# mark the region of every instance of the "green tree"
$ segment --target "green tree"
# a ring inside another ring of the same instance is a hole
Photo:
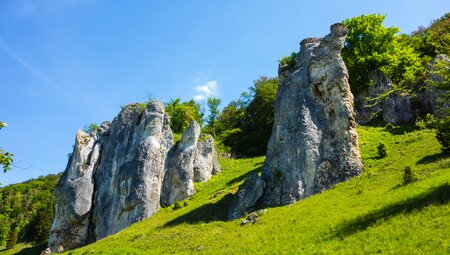
[[[0,165],[4,166],[3,167],[3,171],[6,172],[9,170],[11,170],[11,165],[13,162],[13,158],[14,154],[7,152],[3,151],[0,147]],[[7,124],[3,122],[0,122],[0,129],[7,127]]]
[[[206,127],[207,132],[212,134],[215,138],[216,136],[216,132],[218,117],[220,113],[219,108],[219,107],[221,103],[221,99],[217,98],[208,98],[207,101],[207,105],[209,109],[209,115],[207,119],[207,129]]]
[[[425,56],[434,57],[439,54],[445,54],[450,55],[450,13],[446,13],[440,18],[432,22],[429,27],[420,27],[415,31],[411,34],[410,43],[423,58]]]
[[[9,237],[10,228],[10,224],[9,217],[5,215],[1,214],[0,215],[0,246],[2,246],[6,245],[6,243]]]
[[[369,73],[378,70],[382,71],[392,79],[394,83],[404,86],[408,86],[415,81],[418,76],[422,77],[425,71],[419,56],[409,44],[405,43],[402,36],[397,35],[399,28],[395,27],[384,27],[382,24],[386,16],[374,14],[364,15],[345,20],[342,22],[349,29],[342,55],[347,67],[349,74],[349,79],[352,92],[357,93],[367,90],[370,86]]]
[[[182,133],[189,125],[192,120],[197,121],[201,126],[202,122],[203,115],[200,109],[200,105],[193,100],[185,102],[180,102],[182,101],[178,98],[172,99],[167,103],[165,105],[166,111],[170,117],[170,125],[174,133]]]
[[[250,145],[247,150],[247,154],[265,154],[267,149],[267,144],[271,134],[274,121],[274,106],[278,89],[278,78],[261,77],[254,82],[254,86],[252,89],[254,92],[254,97],[246,109],[246,115],[244,120],[244,124],[242,128],[244,135],[248,137],[248,144]]]

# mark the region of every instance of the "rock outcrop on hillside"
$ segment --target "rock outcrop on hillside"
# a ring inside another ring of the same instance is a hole
[[[91,135],[79,130],[77,133],[73,152],[70,157],[66,170],[54,190],[55,204],[55,217],[52,226],[49,238],[49,245],[53,251],[61,252],[65,250],[75,248],[87,242],[92,214],[92,201],[94,190],[93,172],[98,162],[100,155],[100,146],[95,136]]]
[[[197,143],[197,154],[194,163],[194,182],[204,182],[210,179],[212,175],[218,174],[221,170],[220,166],[218,162],[218,156],[214,148],[214,140],[212,136],[208,134],[202,135]]]
[[[108,131],[108,136],[103,138],[102,145],[101,161],[96,171],[95,178],[95,192],[93,218],[96,239],[100,239],[117,232],[133,223],[151,216],[159,210],[159,201],[164,168],[167,152],[173,144],[172,132],[169,126],[169,120],[164,111],[164,104],[157,102],[152,102],[143,110],[139,106],[124,108],[112,122]]]
[[[169,154],[167,162],[167,167],[165,174],[161,199],[161,204],[167,206],[179,201],[186,199],[195,193],[194,182],[194,163],[197,152],[197,142],[200,136],[200,127],[194,120],[189,127],[185,130],[179,143],[174,146]]]
[[[111,123],[103,122],[99,129],[91,134],[78,131],[74,150],[65,172],[55,189],[56,212],[49,238],[49,246],[53,252],[60,252],[79,247],[117,232],[136,222],[149,217],[156,213],[163,201],[163,205],[168,205],[188,197],[194,193],[194,167],[200,172],[219,173],[210,167],[219,163],[209,153],[215,156],[214,141],[208,138],[208,144],[199,143],[200,126],[195,122],[184,132],[182,140],[178,144],[174,145],[172,132],[169,125],[169,118],[161,102],[151,102],[146,105],[136,104],[125,107]],[[206,155],[200,163],[195,164],[199,155]],[[202,179],[203,182],[209,179],[210,175]]]
[[[359,93],[355,98],[355,104],[356,120],[358,124],[382,123],[384,124],[389,123],[395,125],[413,123],[417,118],[429,113],[439,115],[438,109],[439,107],[438,98],[444,91],[438,90],[426,82],[423,85],[421,89],[414,94],[408,93],[404,93],[398,90],[392,90],[392,81],[385,74],[380,71],[370,73],[369,78],[373,83],[369,90]],[[431,60],[429,65],[427,77],[439,83],[442,79],[437,75],[432,73],[434,64],[438,61],[442,61],[450,63],[450,59],[445,54],[440,54]]]
[[[330,27],[331,33],[322,39],[311,38],[301,41],[301,48],[292,71],[280,86],[275,104],[275,118],[265,163],[263,168],[262,177],[267,185],[262,200],[263,204],[271,206],[276,205],[286,205],[313,194],[327,189],[338,183],[360,174],[362,170],[362,165],[359,152],[353,106],[353,98],[348,81],[348,72],[340,54],[345,42],[347,28],[340,24],[335,24]]]
[[[322,39],[312,38],[306,39],[301,42],[301,50],[297,56],[295,66],[282,77],[275,104],[274,124],[261,177],[256,176],[251,178],[261,178],[266,184],[263,195],[259,199],[259,203],[265,206],[287,205],[306,197],[329,188],[336,184],[361,173],[362,167],[359,151],[353,107],[353,96],[349,87],[347,70],[340,54],[343,47],[347,33],[347,28],[340,24],[331,25],[331,33]],[[238,200],[247,200],[248,197],[238,197]],[[242,208],[234,215],[242,215]],[[234,210],[232,206],[230,213]]]

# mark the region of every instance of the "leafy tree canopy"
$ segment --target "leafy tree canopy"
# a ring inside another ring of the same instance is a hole
[[[180,102],[182,101],[178,98],[172,99],[167,103],[165,105],[166,111],[170,117],[171,122],[170,125],[173,132],[177,133],[181,133],[189,126],[191,121],[193,120],[197,121],[200,126],[202,123],[203,113],[201,112],[200,105],[193,100],[185,102]]]
[[[382,71],[392,79],[394,83],[405,86],[409,85],[415,81],[416,77],[422,77],[424,72],[424,68],[421,64],[420,57],[409,44],[403,43],[402,36],[397,35],[400,30],[396,27],[385,27],[382,24],[386,16],[377,14],[372,14],[368,15],[363,15],[345,20],[342,23],[348,27],[349,31],[342,54],[344,60],[348,68],[350,85],[353,92],[356,93],[366,90],[370,87],[369,73],[378,70]]]

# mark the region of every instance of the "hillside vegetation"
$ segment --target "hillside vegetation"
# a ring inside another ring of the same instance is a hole
[[[450,158],[442,154],[433,130],[418,130],[411,127],[396,127],[389,129],[381,127],[359,127],[360,146],[364,164],[364,173],[360,176],[338,185],[332,189],[285,207],[269,208],[267,213],[260,216],[258,223],[241,226],[241,220],[226,222],[225,217],[231,198],[230,194],[237,192],[237,187],[249,174],[261,171],[264,157],[240,159],[220,159],[224,171],[205,183],[198,183],[196,187],[199,193],[174,207],[164,208],[150,219],[142,221],[119,233],[82,248],[66,253],[70,254],[129,254],[194,253],[198,252],[210,254],[251,254],[258,253],[281,254],[285,253],[328,254],[353,254],[372,253],[395,254],[448,254],[450,250],[449,222],[450,208]],[[412,183],[404,184],[404,169],[408,166],[412,168],[413,174]],[[380,159],[377,148],[380,142],[385,143],[387,150],[387,156]]]

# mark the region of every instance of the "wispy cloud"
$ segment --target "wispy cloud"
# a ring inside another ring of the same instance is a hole
[[[13,1],[4,1],[7,2],[2,10],[0,10],[0,14],[5,17],[10,18],[23,18],[34,17],[40,15],[45,15],[49,13],[56,12],[61,12],[87,2],[91,2],[93,1],[71,0],[15,0]]]
[[[203,85],[197,86],[194,88],[197,93],[193,98],[196,101],[202,101],[208,98],[209,97],[214,96],[218,94],[218,81],[216,80],[209,80],[211,81],[207,81],[207,83]]]
[[[36,68],[24,60],[14,52],[2,38],[0,38],[0,49],[8,55],[14,60],[21,65],[35,76],[43,81],[55,89],[59,91],[62,91],[60,86],[53,81],[46,75]]]

